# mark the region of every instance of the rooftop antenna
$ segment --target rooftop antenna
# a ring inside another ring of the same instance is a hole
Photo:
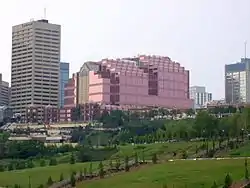
[[[244,51],[245,55],[244,53],[245,57],[246,60],[247,56],[247,41],[244,42],[244,47],[245,53]]]
[[[46,8],[44,8],[44,19],[46,19]]]

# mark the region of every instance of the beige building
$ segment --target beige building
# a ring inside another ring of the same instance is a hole
[[[9,104],[9,97],[10,93],[9,84],[8,82],[2,80],[2,75],[0,72],[0,106],[8,106]]]
[[[12,27],[12,56],[11,79],[11,105],[13,108],[13,113],[20,113],[24,117],[27,106],[36,106],[40,109],[38,113],[38,119],[42,120],[42,107],[49,105],[56,107],[59,105],[59,84],[60,62],[61,25],[58,25],[49,23],[48,20],[44,20],[33,21],[18,25]]]

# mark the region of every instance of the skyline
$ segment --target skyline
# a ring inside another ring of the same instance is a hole
[[[0,48],[2,57],[1,61],[3,66],[0,71],[3,75],[3,79],[10,82],[11,70],[11,30],[13,25],[29,22],[32,18],[36,20],[43,18],[45,7],[47,11],[46,19],[51,23],[62,25],[62,37],[61,62],[70,62],[70,74],[79,70],[84,62],[90,60],[100,60],[104,58],[112,58],[136,56],[138,54],[143,54],[168,56],[173,60],[181,63],[186,69],[190,70],[191,82],[190,86],[195,85],[206,86],[207,91],[213,93],[213,98],[216,99],[224,98],[224,65],[239,61],[245,54],[244,44],[246,40],[250,42],[250,26],[246,24],[250,17],[250,13],[248,9],[250,1],[246,0],[241,0],[237,1],[231,0],[222,0],[218,2],[214,0],[204,0],[201,2],[198,0],[156,0],[152,2],[124,0],[108,0],[104,2],[95,0],[89,1],[73,0],[70,4],[65,1],[54,0],[53,2],[46,0],[35,2],[28,0],[24,0],[20,2],[17,0],[11,0],[1,4],[0,9],[0,18],[4,29],[1,30],[0,37],[1,41]],[[247,49],[247,55],[249,55],[249,46]],[[202,61],[202,67],[199,66]]]

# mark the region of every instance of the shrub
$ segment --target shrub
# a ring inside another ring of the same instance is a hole
[[[90,163],[89,170],[89,174],[92,178],[93,169],[92,168],[92,163]]]

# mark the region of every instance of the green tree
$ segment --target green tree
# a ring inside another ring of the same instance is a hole
[[[116,170],[119,171],[121,165],[120,160],[121,159],[117,159],[115,165]]]
[[[82,179],[84,178],[82,168],[80,171],[79,177],[80,175],[80,180],[84,180]]]
[[[70,164],[75,164],[75,157],[73,152],[71,153]]]
[[[218,188],[218,186],[216,182],[214,180],[214,182],[211,188]]]
[[[63,181],[64,179],[63,173],[61,173],[60,176],[60,181]]]
[[[224,181],[224,184],[223,188],[230,188],[231,184],[232,186],[233,181],[230,175],[228,174],[227,174]]]
[[[47,181],[47,185],[50,186],[53,184],[53,181],[51,176],[50,175]]]
[[[74,187],[76,186],[76,180],[74,172],[71,173],[70,184],[73,188]]]
[[[89,174],[92,178],[93,171],[92,167],[92,163],[90,163],[89,170]]]
[[[51,166],[56,166],[57,164],[57,160],[55,158],[51,158],[49,164]]]
[[[46,166],[46,162],[43,158],[40,162],[40,166],[42,167]]]
[[[86,178],[87,174],[87,168],[85,166],[84,170],[83,174],[84,172],[84,178]]]
[[[249,180],[249,176],[248,167],[247,159],[245,159],[245,179],[248,180]]]
[[[32,160],[28,160],[27,164],[27,168],[34,168],[34,164]]]
[[[104,178],[105,173],[104,169],[103,164],[101,161],[99,164],[99,176],[100,178]]]
[[[152,157],[152,160],[153,164],[156,164],[158,159],[156,153],[154,153]]]
[[[112,158],[109,162],[109,168],[112,169],[113,169],[113,165]]]
[[[138,155],[139,154],[135,153],[135,165],[137,166],[139,162],[138,161]]]
[[[3,172],[5,169],[4,165],[0,164],[0,172]]]
[[[14,165],[11,161],[8,165],[8,171],[10,171],[14,170]]]
[[[129,159],[127,155],[125,158],[124,164],[125,162],[125,171],[128,172],[129,170]]]

